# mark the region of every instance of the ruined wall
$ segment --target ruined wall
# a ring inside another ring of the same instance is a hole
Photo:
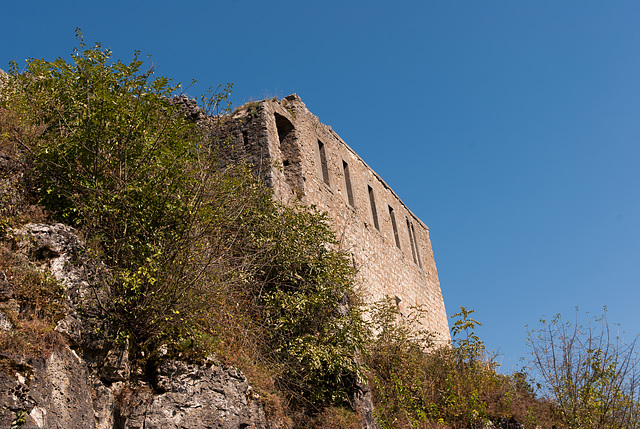
[[[329,126],[323,124],[306,107],[296,94],[282,99],[248,103],[235,111],[223,124],[219,132],[226,136],[224,155],[233,160],[245,156],[259,167],[262,176],[274,190],[275,197],[285,204],[297,199],[308,205],[314,204],[332,217],[342,248],[350,252],[359,271],[358,286],[363,297],[369,303],[388,296],[395,298],[401,312],[406,313],[411,306],[424,305],[427,310],[424,326],[437,334],[440,341],[449,341],[448,323],[427,227],[412,213],[389,187]]]

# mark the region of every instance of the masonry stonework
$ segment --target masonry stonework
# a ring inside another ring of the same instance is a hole
[[[217,134],[224,137],[224,156],[233,160],[248,159],[273,189],[275,198],[285,204],[297,201],[307,205],[314,205],[330,216],[342,248],[350,252],[358,272],[358,289],[365,302],[374,302],[388,296],[396,300],[401,313],[406,314],[412,306],[422,305],[427,311],[422,325],[435,333],[438,340],[444,343],[450,340],[447,318],[427,226],[412,213],[385,182],[328,126],[323,124],[306,107],[296,94],[280,100],[267,100],[245,104],[220,123]]]

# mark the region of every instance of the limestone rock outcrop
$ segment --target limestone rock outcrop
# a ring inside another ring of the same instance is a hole
[[[211,428],[221,429],[254,428],[263,429],[276,427],[268,424],[259,396],[252,389],[244,375],[235,368],[222,365],[213,358],[200,365],[190,364],[167,358],[157,364],[152,382],[132,379],[127,345],[112,347],[105,337],[107,314],[110,296],[107,270],[88,256],[84,245],[74,230],[66,225],[28,224],[11,233],[13,251],[27,258],[41,270],[46,270],[65,286],[65,317],[58,322],[55,330],[63,334],[67,341],[57,345],[47,357],[28,357],[0,350],[0,427],[23,427],[58,429]],[[13,288],[10,280],[0,269],[0,291],[5,302],[13,299]],[[4,313],[0,312],[0,328],[11,333],[14,327]]]
[[[209,428],[252,428],[267,429],[267,425],[264,412],[259,402],[259,397],[255,394],[242,373],[232,367],[222,366],[214,361],[199,365],[192,365],[173,360],[166,360],[158,366],[156,392],[163,392],[159,394],[147,389],[140,389],[128,397],[120,411],[122,427],[134,429],[141,428],[175,429],[184,428],[202,429]]]

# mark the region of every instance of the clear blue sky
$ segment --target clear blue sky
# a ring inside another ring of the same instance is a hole
[[[332,128],[387,181],[408,206],[429,226],[446,307],[450,315],[463,306],[473,308],[484,325],[479,332],[489,347],[504,354],[505,371],[518,368],[517,358],[527,354],[525,325],[536,325],[541,315],[572,314],[575,307],[597,314],[606,304],[611,319],[629,333],[640,333],[640,167],[640,1],[499,1],[229,1],[19,1],[3,3],[0,30],[0,68],[6,69],[9,61],[31,57],[52,59],[70,56],[76,26],[81,27],[88,45],[98,41],[113,49],[117,57],[128,60],[136,49],[151,55],[159,74],[187,83],[196,78],[200,82],[188,92],[199,96],[208,86],[234,82],[233,104],[297,92],[311,111]]]

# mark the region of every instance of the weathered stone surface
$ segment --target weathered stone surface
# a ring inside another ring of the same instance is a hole
[[[46,359],[28,359],[4,357],[5,361],[13,364],[11,369],[0,372],[0,405],[2,413],[0,419],[0,427],[10,427],[11,422],[23,415],[26,427],[54,429],[81,428],[90,429],[96,427],[91,399],[92,389],[88,382],[89,378],[86,363],[71,350],[65,347],[55,351]]]
[[[31,223],[26,225],[17,232],[30,236],[33,239],[28,243],[23,243],[28,246],[28,253],[37,260],[45,260],[57,257],[64,253],[80,251],[84,247],[72,228],[63,224],[48,225],[46,224],[35,224]]]
[[[0,376],[0,427],[10,427],[12,422],[22,416],[26,426],[51,429],[83,428],[108,429],[114,428],[133,429],[173,429],[184,428],[197,429],[212,428],[223,429],[250,428],[265,429],[269,427],[259,397],[252,390],[245,377],[235,368],[222,366],[213,361],[200,366],[167,359],[158,367],[156,391],[139,383],[133,386],[119,382],[108,386],[91,374],[88,365],[67,346],[55,351],[47,359],[14,359],[0,355],[4,364]]]
[[[8,315],[12,312],[16,315],[19,310],[19,306],[14,298],[14,291],[8,280],[5,272],[0,269],[0,330],[7,331],[11,330],[13,326]]]
[[[192,365],[172,360],[165,361],[157,369],[157,391],[139,384],[134,387],[119,383],[113,383],[108,387],[93,375],[84,361],[69,348],[65,347],[54,352],[46,359],[9,359],[13,366],[0,372],[0,427],[9,427],[18,417],[22,416],[26,426],[51,429],[83,428],[108,429],[114,428],[133,429],[176,429],[180,428],[203,429],[269,428],[259,397],[252,390],[243,374],[234,368],[222,366],[212,361],[203,365]],[[0,356],[6,362],[8,358]]]
[[[122,390],[124,383],[113,383],[110,387],[106,387],[102,381],[92,374],[89,379],[92,385],[92,393],[93,413],[95,420],[96,429],[111,429],[115,427],[115,393],[118,393]]]
[[[171,103],[180,107],[187,118],[195,122],[197,122],[205,119],[206,115],[204,111],[199,107],[198,107],[196,99],[190,99],[185,95],[176,96],[170,100]]]
[[[127,403],[120,412],[119,419],[123,428],[130,429],[176,429],[189,428],[194,429],[217,428],[221,429],[254,428],[267,428],[266,419],[258,397],[253,392],[243,374],[233,367],[224,367],[212,361],[203,365],[195,365],[173,360],[165,360],[159,366],[157,372],[157,389],[164,392],[154,396],[149,389],[140,389],[129,397]]]
[[[99,372],[101,379],[109,383],[128,380],[130,375],[130,366],[128,354],[129,346],[129,342],[127,339],[125,343],[110,350],[101,365]]]
[[[0,375],[0,427],[10,427],[12,422],[20,415],[29,411],[35,406],[35,400],[29,394],[29,390],[26,383],[31,381],[33,368],[29,365],[21,364],[15,360],[7,356],[0,354],[0,362],[1,366]]]
[[[1,309],[0,310],[0,330],[5,331],[10,331],[13,327],[13,325],[6,315],[3,313]]]
[[[361,417],[361,429],[376,429],[379,427],[374,416],[374,408],[371,391],[369,387],[366,383],[360,382],[357,385],[357,390],[355,394],[354,401],[356,410]]]

